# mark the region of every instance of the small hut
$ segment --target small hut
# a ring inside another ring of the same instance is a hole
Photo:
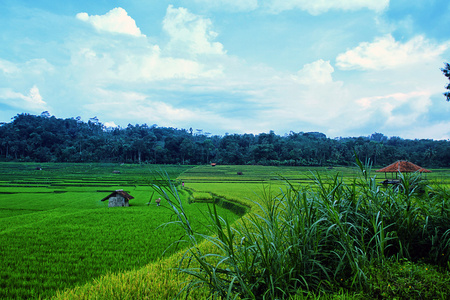
[[[395,173],[397,179],[398,173],[411,173],[415,172],[424,173],[431,173],[431,171],[427,169],[421,167],[415,164],[408,161],[400,160],[384,168],[375,171],[378,172],[383,172],[385,173],[386,183],[390,183],[387,178],[387,173]]]
[[[121,189],[122,190],[117,190],[113,192],[109,195],[101,200],[102,201],[108,200],[108,207],[128,207],[129,205],[129,200],[134,199],[134,197],[130,195],[126,192]]]

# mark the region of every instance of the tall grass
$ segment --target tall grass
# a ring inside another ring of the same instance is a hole
[[[319,173],[313,175],[314,184],[306,188],[286,180],[284,188],[274,193],[268,186],[255,204],[259,209],[232,226],[230,222],[218,215],[215,205],[209,208],[209,234],[201,234],[193,229],[180,201],[171,201],[178,196],[176,188],[169,179],[165,187],[153,186],[161,195],[167,190],[171,195],[164,194],[177,217],[177,224],[183,227],[186,235],[180,240],[191,245],[180,261],[178,271],[190,275],[192,279],[182,288],[185,293],[193,289],[209,287],[211,298],[220,297],[226,299],[268,299],[285,298],[300,291],[308,292],[328,292],[339,288],[368,290],[369,270],[382,266],[392,259],[424,260],[431,263],[445,265],[448,261],[450,250],[450,216],[448,192],[444,190],[429,191],[428,186],[418,194],[419,173],[409,176],[400,173],[401,181],[400,186],[384,189],[378,185],[375,177],[371,176],[369,164],[364,165],[356,158],[362,176],[351,184],[345,184],[338,174],[324,180]],[[200,237],[207,240],[215,247],[213,251],[205,251],[199,248],[197,242]]]

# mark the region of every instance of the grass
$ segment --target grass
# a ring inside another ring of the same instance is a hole
[[[152,170],[149,166],[102,164],[41,164],[43,171],[34,170],[35,164],[1,163],[0,168],[0,209],[0,230],[20,231],[24,228],[40,227],[33,235],[57,234],[61,231],[75,231],[66,237],[55,235],[61,240],[77,239],[94,228],[106,234],[108,226],[112,226],[118,222],[127,222],[135,224],[122,236],[118,236],[116,244],[123,240],[131,244],[136,238],[146,241],[139,247],[150,253],[155,243],[149,238],[159,224],[177,220],[168,210],[165,219],[159,223],[152,218],[154,214],[140,214],[146,210],[156,209],[156,206],[147,206],[151,191],[147,181]],[[247,221],[249,232],[259,229],[268,238],[282,233],[271,233],[267,225],[256,220],[252,226],[251,220],[258,215],[268,220],[263,209],[270,211],[262,200],[274,199],[283,200],[281,189],[287,195],[287,184],[281,177],[288,179],[298,192],[305,188],[312,197],[325,197],[334,189],[336,174],[339,187],[361,188],[362,182],[352,183],[358,176],[358,168],[320,168],[241,166],[198,166],[194,167],[164,166],[170,178],[176,178],[175,184],[184,180],[186,189],[180,191],[182,201],[187,200],[189,191],[198,196],[193,198],[218,197],[251,209]],[[128,257],[134,255],[128,268],[106,268],[92,277],[62,286],[56,292],[52,286],[46,294],[34,286],[46,286],[43,280],[48,274],[27,278],[21,275],[16,276],[16,280],[29,282],[20,289],[28,289],[28,297],[33,298],[54,296],[55,299],[172,299],[191,278],[187,275],[176,271],[180,261],[189,262],[184,250],[144,263],[144,255],[138,250],[127,252]],[[425,282],[424,287],[441,287],[448,275],[445,266],[439,267],[430,264],[431,259],[424,260],[421,264],[412,263],[413,273],[395,273],[402,265],[410,264],[410,260],[387,261],[383,266],[375,264],[360,268],[368,279],[361,289],[352,286],[353,276],[344,277],[336,276],[331,271],[330,280],[322,280],[325,292],[319,293],[310,288],[309,292],[299,284],[302,289],[285,296],[294,299],[358,299],[383,298],[385,284],[399,278],[396,293],[387,294],[386,299],[407,299],[407,274],[413,274],[418,282]],[[131,201],[130,213],[134,208],[135,213],[100,216],[103,212],[112,212],[98,201],[105,196],[104,191],[118,188],[128,190],[136,199]],[[219,236],[210,231],[199,231],[202,226],[193,226],[196,216],[187,211],[190,206],[198,207],[199,203],[185,206],[196,234],[200,234],[196,246],[203,255],[216,254],[224,256],[224,252],[217,252],[217,246],[221,244]],[[434,187],[441,186],[441,191],[427,193],[431,199],[437,200],[439,195],[443,196],[442,200],[434,202],[433,211],[445,211],[448,204],[444,199],[450,183],[449,170],[434,170],[427,177]],[[223,240],[227,235],[227,218],[230,230],[238,229],[245,234],[243,223],[236,223],[222,212],[217,212],[224,233]],[[35,246],[20,254],[13,263],[22,264],[20,256],[29,264],[28,256],[39,262],[41,255],[31,254],[42,249]],[[204,287],[190,292],[191,299],[204,299],[210,295],[210,290]],[[419,225],[423,218],[414,218],[412,213],[424,211],[420,209],[410,209],[409,219],[402,215],[402,219],[410,220],[409,226]],[[375,217],[370,224],[371,228],[388,230],[390,226]],[[110,219],[111,224],[90,222],[84,218],[96,211],[95,218],[99,220]],[[51,230],[52,220],[66,220],[65,225]],[[179,227],[176,232],[167,243],[178,241],[183,232]],[[96,263],[91,263],[77,267],[86,274]],[[78,248],[72,248],[72,253],[82,253],[83,248],[88,247],[87,243],[81,243]],[[405,249],[397,243],[383,252],[388,255],[390,249]],[[318,171],[322,184],[318,186],[313,175]],[[3,274],[0,280],[2,288],[8,279]],[[110,238],[104,240],[105,247],[116,233],[111,232]],[[432,272],[425,272],[420,266],[430,266]],[[176,228],[170,227],[160,227],[166,233]],[[412,196],[411,203],[416,208],[417,200]],[[22,247],[33,243],[16,242]],[[381,256],[383,247],[375,247],[374,256],[378,248]],[[61,243],[57,248],[61,249],[69,245]],[[120,170],[121,174],[112,174],[112,170]],[[133,233],[138,234],[131,240],[127,240]],[[336,253],[345,258],[345,251]],[[80,227],[85,222],[92,227]],[[439,219],[434,219],[434,225],[439,224]],[[201,239],[210,236],[210,242]],[[283,264],[282,268],[287,269],[289,264]],[[203,212],[207,211],[206,206],[202,206]],[[69,259],[63,256],[54,259]],[[84,202],[73,199],[87,199]],[[96,206],[86,207],[86,203]],[[379,243],[375,237],[373,244]],[[447,292],[443,287],[441,294]],[[11,207],[2,204],[7,202]],[[240,236],[235,232],[238,241]],[[157,242],[163,241],[160,237]]]
[[[194,192],[192,193],[193,201],[198,202],[210,202],[214,199],[212,194],[209,192]]]
[[[167,202],[158,207],[153,203],[147,205],[152,192],[146,181],[153,171],[139,166],[114,166],[126,170],[118,176],[112,175],[105,166],[93,165],[51,165],[38,172],[28,165],[18,164],[0,164],[2,171],[2,194],[0,200],[0,249],[2,256],[0,263],[0,299],[10,299],[47,298],[55,294],[57,290],[62,290],[80,285],[100,276],[144,267],[150,262],[159,260],[166,250],[169,256],[176,248],[169,248],[173,240],[177,240],[183,232],[176,227],[159,227],[173,219],[173,215],[167,207]],[[135,197],[127,208],[107,208],[108,203],[99,201],[116,188],[123,188]],[[202,228],[205,204],[198,203],[187,205],[188,192],[180,195],[189,212],[194,216],[193,227]],[[171,167],[171,175],[176,176],[187,168]],[[222,208],[222,213],[234,220],[237,216]]]
[[[431,264],[417,263],[413,263],[407,260],[402,260],[398,261],[387,261],[382,268],[377,268],[373,267],[368,270],[368,273],[371,278],[370,285],[371,296],[374,298],[383,299],[448,299],[450,282],[449,271],[445,271]]]
[[[243,169],[239,166],[235,167],[229,166],[224,167],[229,175],[229,180],[223,180],[223,171],[216,173],[212,172],[213,167],[204,166],[191,169],[181,174],[178,179],[186,182],[186,186],[197,191],[207,192],[226,197],[231,195],[232,200],[252,207],[251,213],[261,214],[262,210],[253,201],[258,201],[258,195],[264,195],[264,191],[268,199],[276,195],[280,187],[285,186],[275,179],[273,173],[269,172],[264,176],[262,167],[256,167],[255,177],[251,178],[250,168],[245,171],[243,176],[250,176],[245,180],[236,180],[235,171]],[[173,272],[173,270],[183,258],[186,263],[186,256],[179,252],[159,263],[153,263],[135,273],[147,275],[149,290],[140,290],[138,298],[159,299],[167,299],[176,296],[178,291],[190,280],[187,274]],[[72,290],[59,294],[57,299],[82,299],[97,298],[120,299],[133,299],[137,297],[133,287],[129,287],[124,294],[119,287],[121,274],[106,278],[102,278],[94,284],[86,284],[78,290]],[[289,296],[289,299],[375,299],[383,297],[380,293],[375,293],[381,285],[374,284],[367,289],[360,289],[348,288],[352,282],[343,277],[337,277],[337,283],[332,284],[335,290],[323,292],[298,290],[296,294]],[[363,270],[369,283],[382,282],[387,274],[395,274],[394,272],[403,262],[396,262],[395,257],[392,263],[387,262],[382,266],[374,264]],[[349,183],[350,187],[376,187],[375,181],[367,181],[363,183],[351,184],[357,173],[354,167],[343,171],[346,176],[338,177],[344,180],[336,182]],[[321,185],[308,188],[311,193],[317,193],[331,187],[336,180],[328,180],[336,175],[327,170],[319,169],[320,174],[324,175],[326,173],[331,176],[321,176]],[[217,253],[217,245],[213,246],[217,235],[211,235],[212,243],[203,242],[193,247],[210,258],[207,253]],[[191,290],[190,299],[204,299],[210,296],[205,284],[201,289]],[[301,182],[314,179],[305,169],[299,168],[299,174],[292,174],[300,181],[292,183],[305,187]],[[436,286],[442,286],[438,284],[449,272],[439,269],[435,272],[442,275],[428,277],[429,281]],[[441,178],[448,174],[448,170],[441,173],[438,183],[442,191],[438,193],[445,196],[448,192],[444,185],[449,183]],[[409,299],[401,293],[407,287],[400,285],[399,291],[385,299]],[[376,229],[387,228],[375,218],[371,226]],[[276,173],[283,175],[283,168],[275,168]],[[160,285],[165,285],[167,289],[158,289]],[[398,279],[403,280],[405,275],[402,273]],[[227,226],[222,226],[222,231],[226,232]],[[149,266],[152,270],[151,274],[147,274]],[[429,176],[430,180],[435,181],[435,177]],[[107,285],[108,289],[98,290]],[[441,294],[449,293],[444,289]],[[269,185],[273,188],[263,188]],[[207,172],[210,179],[205,176]],[[191,174],[191,170],[197,174]],[[322,193],[323,196],[330,193]],[[378,270],[377,274],[372,270]],[[375,238],[373,242],[378,243]],[[190,266],[195,267],[195,263]],[[333,191],[333,188],[327,190]],[[345,186],[340,183],[341,187]]]
[[[436,190],[432,191],[435,195],[431,198],[426,190],[419,193],[419,175],[406,176],[400,173],[401,185],[381,191],[374,178],[370,176],[370,168],[357,160],[363,177],[349,186],[337,174],[324,180],[319,172],[314,176],[314,188],[308,188],[286,181],[286,187],[277,194],[269,190],[255,204],[259,209],[234,225],[220,216],[215,209],[209,211],[213,229],[211,236],[196,232],[190,225],[184,211],[181,215],[178,222],[185,231],[185,241],[191,245],[181,260],[178,270],[193,278],[183,289],[188,293],[192,290],[208,288],[211,298],[241,299],[266,299],[287,298],[300,292],[336,293],[343,288],[349,291],[362,291],[368,296],[376,296],[370,272],[400,259],[417,262],[420,258],[442,268],[448,268],[436,282],[441,288],[447,286],[443,282],[450,270],[448,262],[450,254],[450,211],[447,194]],[[383,293],[402,297],[409,297],[423,294],[418,282],[414,285],[411,278],[402,277],[409,285],[391,293]],[[203,237],[216,247],[215,251],[209,252],[198,246],[197,237]],[[442,296],[450,292],[445,288],[436,294],[430,291],[426,297]],[[183,211],[181,206],[174,211]]]

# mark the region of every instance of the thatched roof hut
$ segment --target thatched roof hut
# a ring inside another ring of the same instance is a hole
[[[413,172],[426,173],[431,173],[431,171],[427,169],[421,167],[415,164],[408,161],[400,160],[388,166],[378,170],[375,171],[378,172],[384,172],[386,177],[387,173],[396,173],[396,175],[399,173],[409,173]]]
[[[115,207],[119,206],[123,207],[124,206],[128,207],[129,205],[129,200],[134,199],[134,197],[130,195],[126,192],[121,189],[122,190],[117,190],[113,192],[101,200],[102,201],[109,200],[108,206],[111,207]]]

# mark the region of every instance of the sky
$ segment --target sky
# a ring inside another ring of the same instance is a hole
[[[41,114],[44,110],[58,118],[80,118],[85,121],[95,117],[108,127],[144,124],[203,131],[216,135],[273,132],[279,135],[300,132],[319,131],[330,137],[368,136],[376,132],[409,139],[450,139],[450,104],[443,95],[448,81],[440,70],[450,58],[450,0],[217,0],[65,0],[0,0],[0,122],[9,122],[19,113]]]

